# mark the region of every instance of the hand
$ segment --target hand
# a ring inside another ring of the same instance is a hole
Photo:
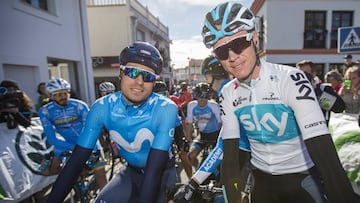
[[[188,203],[191,199],[194,192],[199,186],[193,179],[191,179],[188,184],[181,186],[174,196],[174,202],[177,203]]]

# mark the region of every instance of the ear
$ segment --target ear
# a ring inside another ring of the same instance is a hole
[[[259,36],[257,32],[255,31],[253,31],[253,41],[257,48],[259,45]]]

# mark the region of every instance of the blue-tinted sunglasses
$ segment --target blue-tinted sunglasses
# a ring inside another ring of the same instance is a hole
[[[124,72],[125,75],[133,79],[136,79],[141,73],[144,82],[154,82],[159,76],[151,72],[141,69],[137,67],[129,66],[121,66],[121,68]]]

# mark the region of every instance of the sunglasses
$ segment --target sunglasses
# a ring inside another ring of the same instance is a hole
[[[59,97],[64,96],[62,95],[66,95],[66,96],[70,93],[67,91],[59,91],[61,92],[56,92],[52,93],[52,96]]]
[[[136,67],[128,66],[121,66],[121,68],[124,72],[125,75],[133,79],[136,79],[141,73],[144,82],[154,82],[157,78],[158,80],[159,76],[153,73]]]
[[[240,53],[251,45],[252,33],[248,33],[244,35],[242,35],[240,36],[224,43],[216,47],[213,51],[214,57],[215,57],[220,60],[224,60],[228,59],[229,55],[229,50],[231,50],[237,54],[241,54]]]

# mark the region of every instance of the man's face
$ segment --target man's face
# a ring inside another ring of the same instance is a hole
[[[121,88],[123,94],[126,100],[131,103],[139,103],[145,100],[152,92],[153,85],[154,81],[150,82],[144,82],[143,76],[144,75],[140,74],[136,76],[136,74],[132,74],[133,79],[129,76],[125,74],[125,71],[122,71]],[[139,71],[143,70],[151,73],[155,74],[153,69],[149,67],[142,65],[143,64],[133,63],[130,62],[125,66],[139,68]]]
[[[229,52],[228,53],[228,56],[226,59],[219,59],[224,68],[227,72],[231,74],[235,77],[241,80],[246,80],[253,68],[256,63],[256,54],[254,50],[254,46],[251,41],[244,41],[245,37],[241,40],[245,43],[240,43],[239,36],[243,36],[249,32],[246,31],[241,31],[231,36],[227,36],[219,40],[214,46],[214,51],[219,48],[223,46],[229,46],[232,44],[234,46],[240,46],[239,51],[241,47],[243,49],[240,53],[236,53],[230,46],[230,49],[223,49],[223,52]],[[257,42],[258,38],[256,32],[253,32],[253,40]],[[256,76],[256,72],[254,72],[254,76]],[[233,43],[238,41],[239,43]],[[226,56],[227,54],[223,54]]]
[[[61,90],[51,93],[51,99],[57,103],[58,104],[62,106],[67,106],[69,102],[70,95],[69,91],[65,90]]]

